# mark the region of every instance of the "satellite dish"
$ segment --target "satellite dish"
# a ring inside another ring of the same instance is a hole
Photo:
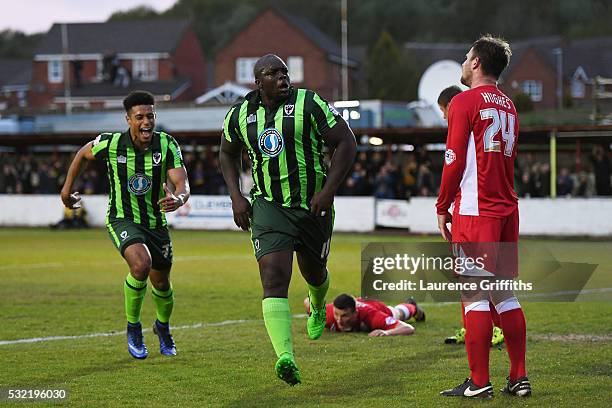
[[[459,86],[463,90],[469,89],[460,83],[462,71],[461,65],[455,61],[451,60],[442,60],[434,63],[428,67],[421,77],[418,88],[418,93],[419,99],[424,101],[434,106],[436,111],[442,116],[437,106],[437,100],[439,95],[442,90],[450,86],[455,85]]]

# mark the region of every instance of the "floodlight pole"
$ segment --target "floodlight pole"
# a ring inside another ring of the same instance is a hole
[[[557,80],[556,87],[557,107],[558,111],[563,109],[563,48],[559,47],[552,50],[554,56],[556,56]]]
[[[61,26],[61,39],[62,43],[63,65],[64,92],[65,106],[65,111],[66,115],[71,115],[72,111],[71,95],[70,86],[70,66],[68,58],[69,47],[68,46],[68,35],[67,24],[63,23]]]
[[[346,101],[348,98],[348,55],[347,32],[347,0],[341,0],[341,26],[342,48],[342,69],[341,73],[342,77],[342,99]]]

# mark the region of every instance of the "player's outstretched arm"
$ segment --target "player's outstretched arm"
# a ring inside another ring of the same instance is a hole
[[[333,150],[333,154],[330,168],[324,185],[321,191],[313,196],[310,204],[312,214],[319,215],[330,208],[337,190],[348,172],[352,168],[356,154],[356,142],[354,134],[348,125],[344,120],[340,119],[336,125],[325,132],[323,136],[328,147]]]
[[[242,147],[239,143],[231,143],[222,136],[219,157],[219,161],[223,176],[227,186],[232,203],[232,207],[235,224],[240,228],[245,231],[250,228],[250,224],[251,206],[249,202],[242,194],[240,190],[239,179],[240,169],[239,171]]]
[[[175,187],[174,192],[171,192],[166,183],[163,184],[163,188],[166,194],[166,196],[158,201],[158,203],[162,212],[172,212],[179,208],[186,203],[190,196],[190,188],[186,170],[183,165],[183,167],[168,169],[167,176],[170,181]]]
[[[61,198],[63,203],[66,207],[71,209],[81,207],[80,202],[81,198],[78,192],[72,192],[73,185],[74,183],[86,168],[88,161],[96,159],[95,158],[92,152],[92,142],[89,142],[80,149],[75,156],[71,164],[67,173],[64,185],[61,191]]]
[[[369,333],[369,337],[393,336],[394,335],[409,335],[414,334],[415,330],[413,326],[409,324],[404,322],[398,321],[397,325],[393,329],[384,330],[376,329]]]

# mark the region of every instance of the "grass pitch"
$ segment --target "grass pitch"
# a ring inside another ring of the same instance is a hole
[[[126,351],[122,284],[128,269],[103,230],[53,232],[39,229],[0,229],[0,316],[0,342],[27,338],[113,333],[117,335],[69,338],[31,343],[0,344],[0,389],[67,389],[69,394],[67,400],[43,403],[47,406],[124,407],[131,404],[151,407],[188,406],[274,407],[279,406],[354,406],[369,407],[408,406],[427,407],[450,406],[609,406],[612,396],[612,302],[523,303],[528,325],[527,369],[535,391],[532,399],[522,400],[501,395],[498,390],[504,385],[508,367],[506,350],[491,350],[491,373],[496,395],[491,401],[468,401],[438,397],[438,391],[459,384],[468,374],[464,347],[443,345],[443,339],[461,324],[458,304],[436,304],[427,306],[427,322],[416,326],[416,335],[405,337],[369,338],[364,334],[326,334],[318,341],[307,340],[304,318],[294,318],[293,330],[296,356],[302,372],[303,384],[290,388],[275,377],[273,367],[276,359],[261,319],[261,288],[247,233],[173,231],[175,264],[171,274],[177,298],[172,322],[179,355],[173,359],[159,355],[157,338],[149,331],[144,334],[150,353],[146,361],[133,360]],[[329,262],[332,279],[329,299],[342,292],[359,293],[360,243],[367,241],[424,240],[413,237],[335,234]],[[608,281],[612,275],[612,242],[550,241],[560,261],[589,262],[597,256],[599,265],[593,280]],[[302,301],[306,294],[306,285],[295,268],[289,298],[293,314],[303,313]],[[152,325],[155,315],[149,289],[142,314],[144,327]],[[14,406],[25,406],[31,403],[19,400]],[[11,404],[5,398],[0,405]]]

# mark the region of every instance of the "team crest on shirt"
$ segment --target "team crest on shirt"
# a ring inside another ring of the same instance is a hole
[[[136,173],[129,179],[128,184],[128,188],[131,193],[139,196],[146,194],[151,187],[152,183],[150,178],[145,175],[140,173]]]
[[[251,114],[247,117],[246,122],[247,120],[247,125],[256,122],[257,118],[255,114]]]
[[[446,165],[450,165],[451,164],[456,160],[456,156],[455,152],[451,149],[447,149],[445,153],[445,161]]]
[[[127,158],[125,156],[121,155],[120,155],[118,156],[117,157],[117,162],[121,164],[123,164],[127,163]]]
[[[258,143],[260,151],[264,154],[269,157],[275,157],[280,154],[284,147],[284,142],[283,138],[281,134],[277,129],[273,128],[267,128],[259,135],[258,139]]]
[[[162,156],[161,152],[156,152],[152,154],[153,165],[158,167],[161,162]]]
[[[294,110],[294,105],[292,104],[288,104],[284,106],[284,110],[285,116],[293,116]]]

